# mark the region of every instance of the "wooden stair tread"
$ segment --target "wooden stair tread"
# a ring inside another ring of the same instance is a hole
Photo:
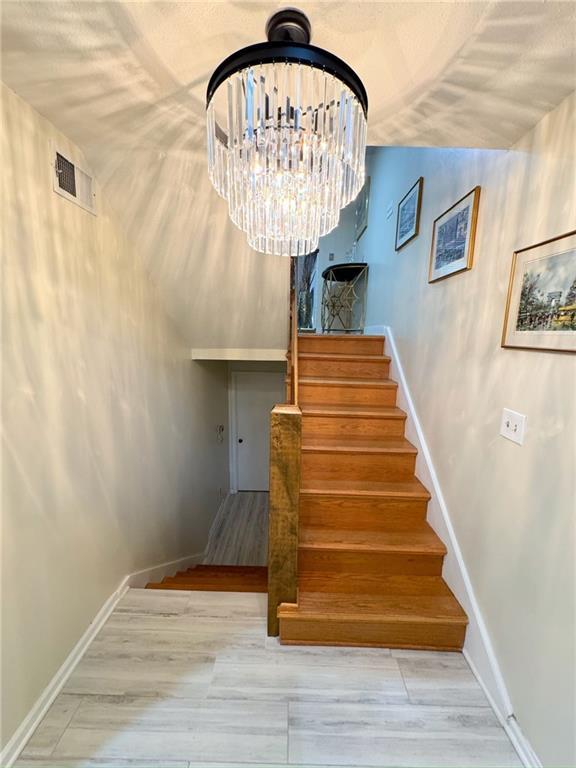
[[[249,592],[267,592],[267,567],[253,566],[230,566],[200,565],[181,572],[174,576],[165,577],[161,582],[147,584],[147,588],[156,589],[169,589],[211,591]]]
[[[324,339],[329,340],[340,339],[354,339],[354,338],[367,340],[384,340],[386,336],[378,334],[363,334],[341,333],[331,333],[321,334],[308,333],[304,334],[298,334],[298,339]]]
[[[363,481],[341,480],[332,480],[324,484],[317,480],[314,485],[301,488],[300,494],[338,496],[372,496],[377,497],[430,499],[430,494],[418,479],[407,482]]]
[[[299,548],[311,550],[331,550],[382,553],[401,553],[423,555],[446,555],[446,549],[443,543],[427,522],[423,521],[420,525],[414,527],[409,530],[384,530],[374,531],[370,530],[330,529],[310,526],[301,528],[299,535]]]
[[[307,385],[330,386],[340,387],[344,386],[352,388],[375,388],[394,389],[398,387],[397,383],[389,379],[356,379],[329,377],[300,376],[299,383]],[[289,382],[289,377],[286,377],[286,382]]]
[[[361,405],[356,405],[352,404],[348,405],[312,404],[307,403],[300,406],[303,416],[340,417],[365,418],[400,419],[406,419],[406,412],[395,406]]]
[[[186,569],[185,573],[207,573],[218,574],[218,575],[226,573],[241,574],[248,574],[252,573],[257,574],[261,574],[263,570],[266,570],[266,566],[258,565],[206,565],[202,563],[199,565],[194,565]]]
[[[278,618],[287,619],[298,617],[319,621],[345,621],[358,622],[389,621],[419,621],[427,623],[454,623],[465,626],[468,622],[466,615],[456,599],[439,576],[434,578],[438,588],[437,594],[363,594],[347,593],[313,592],[299,591],[298,604],[281,604],[278,609]]]
[[[335,360],[341,362],[391,362],[391,358],[384,354],[359,354],[343,352],[298,352],[299,359],[305,359],[325,361],[331,361]]]
[[[414,445],[404,438],[392,437],[366,438],[351,438],[344,440],[339,437],[318,437],[310,436],[303,439],[301,448],[302,452],[311,451],[346,453],[403,453],[416,454],[417,450]]]

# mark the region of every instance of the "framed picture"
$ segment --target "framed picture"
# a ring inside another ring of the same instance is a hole
[[[368,225],[369,198],[370,190],[370,177],[367,177],[364,185],[357,197],[355,215],[355,239],[358,241]]]
[[[513,256],[501,346],[528,349],[569,352],[576,352],[576,230],[529,247],[516,251]]]
[[[397,217],[395,249],[397,252],[418,235],[420,218],[422,193],[424,179],[421,176],[400,202],[397,211]]]
[[[474,244],[480,194],[480,187],[478,186],[458,201],[434,221],[429,272],[429,282],[435,282],[459,272],[471,269],[473,260]]]

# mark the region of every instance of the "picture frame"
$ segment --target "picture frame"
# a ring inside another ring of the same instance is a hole
[[[501,346],[505,348],[576,353],[576,229],[567,233],[518,250],[513,255],[504,318]]]
[[[434,221],[430,256],[429,273],[429,284],[472,268],[481,186],[476,186],[438,217]]]
[[[395,250],[399,251],[411,241],[418,236],[422,201],[422,195],[424,178],[420,177],[410,189],[398,204],[397,211]]]
[[[364,185],[359,193],[356,201],[355,216],[355,240],[358,241],[368,226],[369,201],[370,189],[370,177],[367,177],[365,181]]]

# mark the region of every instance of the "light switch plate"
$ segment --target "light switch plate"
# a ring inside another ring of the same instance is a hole
[[[526,415],[504,408],[503,410],[500,430],[500,434],[504,437],[520,445],[523,445],[526,427]]]
[[[394,211],[394,207],[392,202],[390,202],[386,210],[386,219],[388,219],[392,217]]]

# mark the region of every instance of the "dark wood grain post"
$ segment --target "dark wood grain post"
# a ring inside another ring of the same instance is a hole
[[[279,624],[277,616],[278,605],[283,602],[297,603],[298,515],[300,480],[301,440],[301,425],[302,417],[300,409],[294,405],[276,405],[271,413],[270,450],[269,538],[268,547],[268,636],[275,636],[279,635]]]

